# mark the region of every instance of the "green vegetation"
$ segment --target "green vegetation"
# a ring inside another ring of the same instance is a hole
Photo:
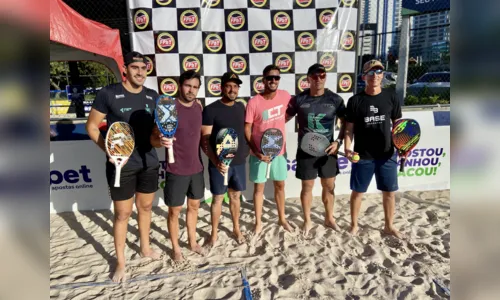
[[[410,95],[405,98],[404,103],[405,106],[418,105],[427,105],[446,104],[450,104],[450,98],[446,99],[442,98],[438,95],[422,97],[418,97],[413,95]]]

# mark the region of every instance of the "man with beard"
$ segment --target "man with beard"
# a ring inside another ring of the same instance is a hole
[[[287,121],[297,115],[299,125],[298,138],[298,147],[296,155],[297,166],[296,171],[296,177],[302,181],[301,200],[304,216],[303,234],[307,235],[312,226],[310,214],[312,201],[312,191],[315,180],[319,175],[322,187],[322,200],[325,207],[325,226],[339,230],[333,216],[334,198],[335,179],[339,172],[337,152],[342,143],[344,132],[343,124],[345,109],[344,101],[340,96],[325,88],[326,76],[326,71],[324,66],[320,64],[314,64],[308,68],[307,77],[311,87],[298,95],[292,98],[288,106],[286,114]],[[306,132],[313,132],[322,134],[332,143],[326,150],[328,156],[314,157],[301,150],[301,140]],[[342,123],[338,138],[334,141],[333,132],[338,117]]]
[[[254,233],[256,237],[262,231],[262,225],[261,221],[263,202],[263,195],[265,184],[267,180],[266,174],[267,164],[271,164],[270,171],[270,178],[274,184],[274,196],[277,206],[279,219],[279,223],[286,231],[292,231],[291,227],[285,218],[285,181],[287,177],[287,163],[285,151],[285,146],[279,154],[271,163],[270,156],[264,156],[261,152],[261,146],[260,144],[263,133],[270,128],[277,128],[283,132],[283,146],[286,145],[285,122],[285,115],[286,109],[291,97],[289,93],[283,90],[278,89],[280,78],[280,69],[274,65],[268,65],[263,71],[263,82],[265,86],[264,92],[255,96],[248,102],[246,111],[245,124],[245,136],[249,146],[252,151],[249,159],[250,169],[250,179],[254,184],[254,191],[253,195],[255,214],[255,224]]]
[[[192,251],[202,255],[205,253],[196,240],[196,227],[200,200],[204,195],[205,183],[204,185],[203,167],[200,150],[202,115],[202,108],[196,97],[201,85],[200,75],[194,71],[190,70],[180,75],[179,81],[180,91],[179,96],[176,100],[176,107],[178,115],[178,126],[173,140],[163,137],[156,126],[151,137],[151,144],[156,147],[162,147],[171,148],[175,144],[174,158],[175,162],[171,164],[166,161],[166,168],[164,194],[164,200],[168,208],[167,224],[172,244],[174,261],[180,261],[184,260],[179,244],[179,224],[178,217],[187,196],[187,213],[186,219],[188,234],[189,246]]]
[[[159,163],[156,151],[151,145],[149,137],[154,127],[154,120],[153,113],[158,95],[155,91],[143,86],[146,78],[147,64],[146,58],[138,52],[131,52],[124,56],[124,73],[126,78],[124,82],[109,85],[101,89],[95,99],[86,124],[86,129],[90,138],[105,152],[105,143],[99,129],[100,124],[106,116],[108,128],[112,123],[119,121],[129,123],[134,130],[136,147],[121,171],[120,182],[120,187],[114,187],[115,167],[108,158],[106,164],[106,173],[110,194],[114,207],[113,233],[117,264],[112,279],[115,282],[125,281],[125,257],[124,253],[128,222],[133,207],[134,199],[138,210],[138,224],[140,236],[140,255],[158,260],[161,254],[151,250],[149,240],[151,217],[151,212],[154,195],[158,188],[158,175]]]
[[[240,86],[242,82],[236,73],[228,72],[222,76],[221,81],[223,97],[219,100],[205,107],[203,114],[202,139],[203,149],[209,159],[210,190],[213,195],[213,201],[211,207],[211,211],[212,231],[210,240],[206,241],[208,246],[213,247],[217,241],[218,231],[218,227],[224,195],[227,191],[230,199],[230,208],[233,224],[233,232],[235,240],[240,244],[244,242],[244,238],[240,231],[239,221],[240,211],[240,200],[241,192],[246,189],[246,160],[249,150],[245,139],[244,130],[245,106],[240,102],[236,102]],[[238,135],[238,150],[233,159],[229,168],[218,159],[215,149],[216,143],[216,136],[221,128],[231,128],[235,130]],[[228,186],[224,186],[224,173],[228,173]]]

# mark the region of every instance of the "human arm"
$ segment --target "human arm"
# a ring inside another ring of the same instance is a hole
[[[99,126],[106,116],[107,115],[99,111],[93,107],[91,110],[87,120],[85,128],[90,138],[102,151],[106,152],[104,138],[103,138],[99,129]]]
[[[226,173],[228,168],[226,165],[219,160],[210,143],[210,138],[213,128],[213,126],[205,125],[203,125],[201,129],[201,140],[200,144],[204,153],[206,154],[209,159],[217,168],[221,173]]]
[[[345,110],[345,116],[344,141],[344,151],[348,159],[352,161],[353,156],[359,154],[352,150],[352,146],[354,135],[355,110],[353,97],[348,102],[347,106]]]
[[[402,109],[400,104],[396,97],[396,96],[394,92],[392,96],[393,108],[391,114],[391,119],[393,124],[394,124],[396,120],[402,118]]]
[[[160,132],[158,128],[159,127],[154,126],[150,138],[150,142],[153,147],[158,148],[162,147],[171,148],[175,139],[175,137],[174,136],[171,140],[163,136]]]
[[[252,151],[259,160],[266,162],[270,162],[270,157],[268,156],[264,156],[254,143],[252,137],[252,128],[253,124],[251,123],[245,123],[245,138],[247,142],[247,143]]]
[[[295,116],[297,112],[296,107],[296,97],[292,97],[289,102],[287,106],[286,115],[286,122],[290,121]]]

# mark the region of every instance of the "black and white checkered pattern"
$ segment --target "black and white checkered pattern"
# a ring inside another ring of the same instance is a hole
[[[134,32],[132,32],[133,50],[146,54],[152,64],[145,85],[160,92],[175,95],[178,90],[177,81],[179,75],[187,69],[196,69],[202,76],[202,87],[197,96],[208,105],[220,98],[220,77],[224,72],[231,70],[239,74],[243,83],[240,89],[240,98],[247,100],[259,91],[262,73],[265,66],[274,63],[282,69],[280,88],[294,95],[307,85],[306,74],[308,67],[317,62],[322,62],[327,67],[328,73],[326,86],[343,97],[346,102],[354,90],[356,35],[358,0],[132,0],[130,7]]]

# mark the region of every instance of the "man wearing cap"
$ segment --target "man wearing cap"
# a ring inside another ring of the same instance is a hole
[[[395,208],[395,193],[398,189],[397,166],[397,159],[391,137],[392,125],[396,120],[402,117],[401,107],[393,90],[382,89],[381,85],[385,68],[378,60],[372,60],[364,63],[362,78],[366,83],[365,90],[355,95],[348,100],[346,111],[345,152],[349,160],[357,152],[361,159],[352,166],[350,182],[351,194],[351,234],[357,234],[359,229],[357,221],[363,195],[367,190],[374,174],[378,190],[382,191],[385,216],[384,233],[401,238],[402,234],[393,227],[393,220]],[[352,147],[354,137],[354,152]]]
[[[304,215],[303,234],[307,235],[312,226],[310,214],[312,201],[312,191],[315,180],[319,175],[322,187],[322,200],[325,207],[325,226],[339,230],[333,215],[335,179],[339,171],[337,159],[337,152],[343,142],[344,130],[343,130],[345,107],[343,99],[338,95],[325,87],[326,76],[325,66],[317,63],[309,67],[307,77],[310,87],[291,99],[287,109],[287,121],[296,116],[298,120],[299,129],[298,134],[298,148],[296,154],[296,177],[302,181],[301,200]],[[332,144],[325,150],[328,156],[314,157],[304,152],[300,147],[302,137],[308,132],[314,132],[324,135]],[[334,137],[334,128],[338,118],[342,124],[337,138]]]
[[[140,236],[140,255],[159,260],[161,254],[151,250],[149,240],[151,217],[151,212],[154,195],[158,188],[158,176],[159,162],[156,151],[150,143],[150,136],[154,126],[154,119],[153,114],[158,93],[153,90],[143,86],[147,75],[147,62],[144,56],[137,52],[131,52],[124,56],[125,67],[123,72],[126,78],[124,82],[109,85],[101,89],[96,96],[86,124],[86,129],[90,138],[105,152],[105,143],[99,129],[100,124],[106,117],[108,128],[113,123],[119,121],[129,123],[133,128],[135,135],[135,149],[121,171],[120,182],[120,187],[114,187],[115,166],[106,158],[106,175],[108,183],[110,196],[113,201],[114,209],[113,233],[117,264],[112,279],[115,283],[125,280],[125,245],[129,216],[131,215],[135,196],[135,203],[138,210],[138,224]]]
[[[249,153],[249,149],[245,140],[244,129],[245,107],[243,103],[235,101],[238,96],[240,86],[242,82],[237,74],[230,72],[225,72],[221,79],[221,88],[223,96],[220,100],[216,101],[205,107],[203,112],[202,135],[202,146],[203,150],[209,159],[208,171],[210,179],[210,190],[213,195],[213,201],[211,205],[211,215],[212,229],[211,236],[207,243],[208,247],[213,247],[217,241],[218,235],[218,227],[224,195],[227,191],[230,199],[230,208],[233,224],[233,233],[235,240],[239,243],[243,243],[244,239],[239,227],[240,207],[240,200],[241,192],[246,189],[246,159]],[[229,167],[226,167],[218,158],[216,154],[216,137],[218,133],[223,128],[231,128],[235,130],[238,135],[238,150]],[[224,186],[224,173],[228,173],[228,186]]]

